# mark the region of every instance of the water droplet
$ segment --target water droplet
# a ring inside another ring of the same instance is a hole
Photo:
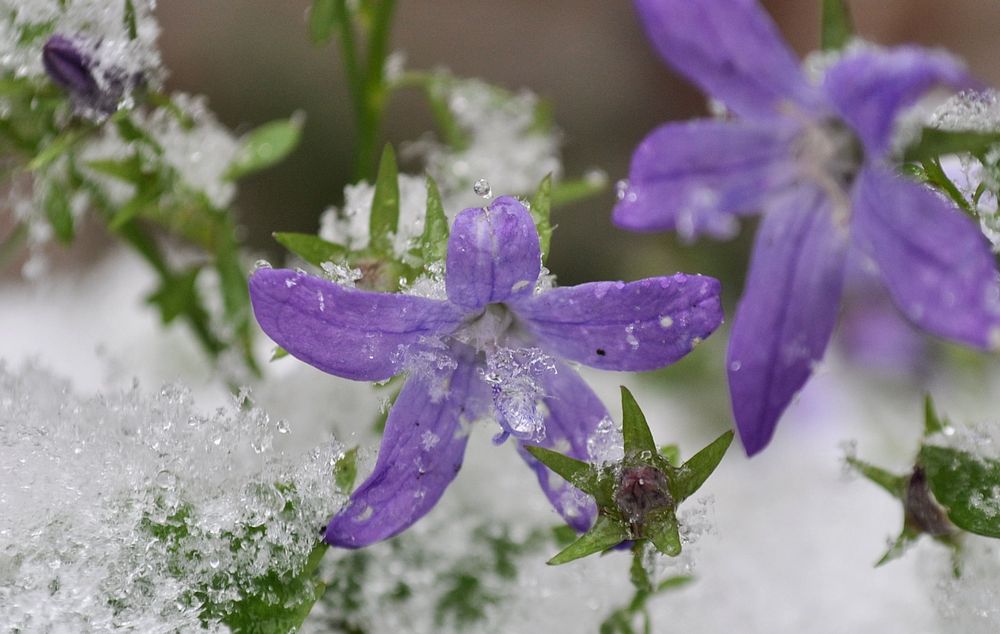
[[[209,566],[213,569],[217,569],[220,565],[220,561],[218,559],[214,559],[209,562]]]
[[[254,271],[265,269],[269,269],[273,268],[270,262],[266,260],[262,259],[258,259],[254,264]]]
[[[615,187],[616,196],[619,201],[624,200],[629,193],[630,183],[627,179],[622,179],[616,182]]]
[[[672,327],[674,321],[672,317],[668,315],[660,316],[659,322],[661,327],[666,329]]]
[[[475,194],[483,198],[489,198],[492,196],[492,192],[490,184],[486,179],[480,179],[475,182],[473,189]]]
[[[740,370],[742,366],[742,365],[741,361],[736,360],[738,361],[733,361],[731,362],[729,367],[732,372],[736,372]]]
[[[279,433],[286,434],[291,430],[286,420],[282,419],[279,419],[276,424],[276,428]]]

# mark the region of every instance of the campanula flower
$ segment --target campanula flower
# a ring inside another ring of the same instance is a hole
[[[743,296],[734,320],[727,362],[733,412],[746,452],[752,455],[767,446],[780,415],[811,374],[831,336],[839,307],[848,248],[856,249],[878,275],[895,304],[910,321],[931,334],[983,349],[997,346],[1000,305],[994,260],[981,233],[958,209],[928,188],[899,176],[893,168],[893,136],[903,113],[935,88],[958,90],[977,85],[958,61],[945,54],[908,46],[889,49],[853,45],[831,63],[818,81],[810,81],[756,0],[635,0],[647,34],[665,61],[727,107],[732,119],[669,123],[652,132],[637,148],[631,164],[628,187],[622,188],[613,219],[621,227],[642,231],[673,229],[690,238],[705,233],[719,236],[732,231],[739,216],[763,211]]]
[[[263,330],[292,355],[326,372],[355,380],[383,381],[403,372],[408,376],[389,415],[373,474],[353,492],[349,504],[328,524],[326,540],[336,546],[360,547],[394,536],[431,510],[461,466],[471,422],[491,416],[500,424],[498,442],[512,435],[518,442],[521,455],[535,471],[546,495],[571,526],[584,531],[592,522],[595,509],[570,486],[554,477],[519,445],[522,441],[555,449],[580,459],[587,459],[587,440],[609,413],[568,362],[609,370],[639,371],[660,368],[681,358],[721,323],[720,286],[716,279],[680,274],[631,282],[601,282],[543,290],[537,287],[541,270],[539,239],[529,212],[515,198],[499,197],[487,208],[466,209],[456,217],[448,241],[442,298],[364,291],[291,270],[259,269],[249,280],[254,313]]]

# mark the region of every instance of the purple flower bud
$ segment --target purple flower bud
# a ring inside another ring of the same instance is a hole
[[[672,508],[675,503],[669,491],[667,478],[665,474],[654,466],[642,465],[623,468],[619,476],[615,493],[615,501],[621,511],[639,537],[648,515],[655,511]]]
[[[57,34],[50,37],[43,47],[43,64],[51,80],[66,91],[78,107],[104,114],[114,113],[126,93],[142,83],[141,75],[128,76],[122,69],[115,67],[102,68],[88,52],[92,48],[83,39],[75,39]]]

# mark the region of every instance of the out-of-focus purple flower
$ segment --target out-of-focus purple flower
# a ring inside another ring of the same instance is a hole
[[[739,216],[763,210],[745,291],[734,321],[727,362],[734,415],[746,452],[752,455],[767,446],[780,415],[811,374],[828,344],[840,303],[846,253],[849,243],[872,263],[897,307],[916,325],[933,334],[983,349],[997,346],[1000,306],[994,261],[980,232],[952,205],[930,189],[897,176],[892,165],[891,140],[899,115],[934,88],[960,89],[978,85],[951,56],[914,47],[893,48],[854,47],[832,63],[817,84],[808,80],[768,16],[754,0],[635,0],[650,39],[666,61],[726,106],[737,118],[666,124],[653,132],[638,146],[613,219],[619,226],[640,231],[675,229],[689,239],[704,232],[718,236],[732,230]]]
[[[263,330],[292,355],[328,373],[356,380],[383,381],[403,371],[409,375],[389,415],[373,474],[353,492],[350,503],[329,523],[325,540],[340,547],[361,547],[400,533],[430,510],[461,467],[470,423],[493,414],[501,428],[498,443],[509,436],[587,460],[587,441],[608,412],[567,361],[610,370],[638,371],[663,367],[681,358],[720,324],[722,316],[717,279],[680,274],[631,282],[601,282],[535,291],[540,272],[539,238],[529,213],[516,199],[501,196],[487,208],[467,209],[456,217],[448,243],[445,278],[446,300],[352,289],[296,271],[260,269],[249,280],[254,313]],[[518,446],[522,456],[535,471],[546,496],[571,526],[583,531],[592,523],[595,507]]]
[[[50,37],[43,47],[42,57],[44,67],[50,79],[70,95],[77,106],[106,115],[115,112],[125,94],[141,82],[141,77],[128,78],[123,70],[116,68],[101,68],[92,55],[94,46],[88,46],[85,41],[57,34]]]

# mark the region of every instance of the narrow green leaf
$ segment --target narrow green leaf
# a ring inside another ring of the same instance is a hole
[[[590,464],[543,447],[531,445],[524,445],[525,449],[536,459],[554,472],[579,489],[591,495],[599,495],[597,472]]]
[[[353,490],[354,484],[357,474],[357,447],[352,447],[346,451],[337,461],[334,467],[334,477],[337,488],[342,492],[348,494]]]
[[[349,252],[347,248],[341,245],[330,242],[311,234],[284,232],[276,232],[272,234],[276,241],[287,249],[307,262],[316,266],[320,266],[325,262],[338,262],[344,260]]]
[[[128,158],[119,160],[114,160],[110,159],[89,161],[85,163],[88,168],[99,173],[110,176],[129,183],[137,185],[142,182],[146,176],[143,171],[141,160],[136,154]]]
[[[967,215],[973,219],[978,219],[977,211],[973,208],[959,189],[949,177],[943,168],[938,157],[925,160],[922,164],[925,181],[943,192]]]
[[[64,243],[71,243],[75,234],[74,221],[68,196],[63,186],[57,184],[49,187],[44,204],[46,216],[58,240]]]
[[[702,449],[680,467],[675,475],[672,489],[675,494],[675,500],[678,504],[699,489],[716,468],[725,455],[734,437],[734,432],[730,430],[725,432],[707,446]]]
[[[936,412],[932,398],[928,393],[925,397],[924,412],[925,416],[924,431],[924,438],[928,437],[943,431],[947,425],[946,421],[942,421]]]
[[[535,225],[539,238],[543,264],[547,258],[551,239],[552,229],[550,218],[552,202],[552,175],[548,174],[541,182],[530,203],[530,213]]]
[[[313,44],[319,45],[327,43],[332,36],[337,25],[338,13],[336,9],[336,0],[314,0],[310,13],[309,22],[309,27],[310,37]]]
[[[371,211],[369,230],[372,249],[377,253],[383,255],[391,255],[392,250],[390,234],[397,232],[399,216],[399,199],[398,172],[395,154],[391,145],[386,143],[379,165]]]
[[[425,264],[436,261],[441,261],[445,259],[449,234],[448,220],[445,214],[438,186],[431,176],[427,174],[426,181],[427,198],[425,222],[423,233],[420,240],[420,246],[421,256]]]
[[[902,556],[905,552],[919,537],[920,533],[914,529],[909,527],[904,527],[901,533],[881,558],[876,562],[875,567],[879,567]]]
[[[645,417],[631,393],[625,386],[620,386],[622,399],[624,448],[626,456],[648,452],[650,457],[658,453]]]
[[[197,304],[196,285],[196,279],[201,267],[193,267],[163,280],[159,288],[146,298],[149,303],[156,306],[159,310],[163,324],[167,324],[188,311],[192,305]]]
[[[599,515],[593,527],[572,544],[563,550],[547,562],[550,565],[560,565],[586,556],[604,551],[615,546],[628,538],[625,529],[615,521],[603,515]]]
[[[649,517],[645,528],[648,538],[662,554],[673,557],[681,554],[681,543],[678,524],[674,510],[670,509],[656,514]]]
[[[83,131],[76,129],[66,131],[45,145],[43,150],[36,155],[27,165],[28,171],[37,171],[48,166],[57,159],[64,154],[83,137]]]
[[[113,231],[118,231],[135,218],[140,215],[145,208],[156,203],[160,196],[161,188],[147,181],[135,194],[127,203],[118,209],[108,223],[108,228]]]
[[[664,580],[656,587],[655,592],[658,593],[684,586],[694,581],[694,576],[688,575],[679,575],[671,577]]]
[[[896,475],[881,468],[870,464],[853,457],[847,457],[845,462],[867,479],[881,487],[892,496],[902,500],[910,477],[906,475]]]
[[[661,456],[663,456],[671,466],[678,467],[682,465],[680,449],[675,443],[670,445],[661,446],[659,450]]]
[[[127,31],[130,40],[136,40],[138,35],[136,11],[132,0],[124,0],[124,6],[123,21]]]
[[[301,140],[304,117],[297,113],[290,118],[272,121],[261,126],[252,131],[243,139],[241,148],[225,173],[225,179],[232,181],[272,166],[280,162],[292,152]]]
[[[595,175],[568,181],[562,181],[553,185],[551,196],[552,207],[558,207],[594,196],[608,189],[609,181],[606,175],[595,171]]]
[[[991,132],[948,130],[926,127],[922,131],[919,139],[904,150],[903,160],[909,162],[921,162],[937,158],[943,155],[965,153],[976,155],[984,153],[1000,142],[1000,132]]]
[[[439,72],[421,77],[426,95],[436,124],[447,145],[453,150],[460,151],[468,147],[470,141],[469,135],[463,128],[456,118],[449,105],[453,85],[457,80],[446,72]]]
[[[289,352],[280,346],[276,346],[273,350],[270,359],[271,362],[284,358],[289,356]]]
[[[840,50],[849,42],[854,33],[854,29],[847,0],[823,0],[822,10],[821,42],[823,50]]]
[[[989,537],[1000,537],[1000,461],[984,458],[952,448],[924,445],[919,452],[919,464],[925,469],[928,482],[936,500],[945,507],[948,517],[956,526],[970,532]]]

